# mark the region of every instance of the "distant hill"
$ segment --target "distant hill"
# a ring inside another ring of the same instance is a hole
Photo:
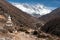
[[[44,23],[48,22],[48,21],[53,19],[56,18],[60,17],[60,8],[58,8],[54,10],[50,13],[45,15],[44,15],[40,17],[39,16],[39,20],[44,22]]]

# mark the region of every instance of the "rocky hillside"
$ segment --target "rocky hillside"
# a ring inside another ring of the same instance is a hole
[[[24,38],[27,36],[24,33],[28,33],[29,34],[32,31],[37,28],[36,26],[36,23],[38,23],[40,21],[37,19],[26,13],[21,11],[21,10],[15,7],[6,1],[6,0],[0,0],[0,40],[2,38],[3,40],[8,40],[8,39],[11,40],[12,39],[18,40],[19,39],[20,40],[20,36],[18,36],[18,35],[21,35],[21,38],[23,37]],[[23,34],[20,34],[20,31],[24,32]],[[13,38],[13,35],[14,35],[14,37],[16,37],[17,36],[17,38],[15,39],[15,38]],[[15,32],[18,33],[18,35],[16,34],[14,35]],[[28,40],[30,37],[25,38]],[[33,38],[35,40],[35,38],[33,37],[30,40]],[[24,34],[25,36],[23,37]],[[23,40],[22,38],[21,40]],[[24,40],[25,40],[25,39]]]
[[[6,2],[6,0],[0,0],[0,8],[3,8],[1,10],[4,12],[2,14],[6,15],[7,14],[11,16],[13,21],[15,24],[20,26],[21,23],[23,26],[31,27],[34,27],[36,23],[40,22],[38,21],[39,20],[26,13],[21,11],[21,10],[17,8],[10,4],[11,3]]]
[[[43,31],[47,33],[49,33],[55,35],[60,36],[60,18],[56,18],[56,19],[51,20],[45,24],[42,28]]]
[[[19,9],[15,7],[9,3],[6,0],[0,0],[0,40],[2,38],[2,40],[13,40],[14,39],[14,40],[59,40],[59,37],[56,36],[55,35],[51,35],[50,32],[45,32],[47,30],[49,31],[48,29],[49,29],[50,27],[46,26],[45,25],[52,25],[52,24],[49,24],[50,22],[48,22],[43,26],[42,25],[44,20],[42,20],[42,21],[40,20],[40,21],[37,18],[33,17],[32,16],[24,12]],[[57,28],[58,29],[59,27],[53,27],[53,28],[51,27],[52,29],[55,28],[53,32],[54,32],[53,34],[54,34],[55,32],[59,32],[59,30],[57,31],[55,30]],[[57,23],[60,22],[60,20],[59,21],[57,20],[54,24],[53,26],[55,25],[55,23],[57,24],[60,24],[60,23]],[[55,14],[55,15],[58,15],[55,13],[54,12],[51,12],[51,15]],[[43,28],[42,31],[40,29],[41,27]],[[45,31],[43,32],[43,29],[45,30]],[[59,13],[59,11],[56,10]],[[45,19],[41,17],[42,19]],[[51,23],[54,22],[54,20]],[[45,28],[48,28],[45,30]],[[49,16],[46,15],[47,17]],[[44,27],[46,27],[44,28]],[[49,14],[50,15],[50,14]],[[56,16],[57,17],[57,16]],[[54,18],[54,17],[53,18]],[[46,19],[46,18],[45,18]],[[46,21],[45,21],[46,22]],[[51,30],[51,29],[50,29]],[[54,31],[55,31],[55,32]]]
[[[44,26],[40,29],[43,31],[50,34],[60,36],[59,32],[60,34],[60,8],[58,8],[54,10],[50,13],[39,18],[41,22],[42,20],[44,24]]]

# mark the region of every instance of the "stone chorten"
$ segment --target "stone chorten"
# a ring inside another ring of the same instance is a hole
[[[14,29],[14,25],[11,19],[11,16],[9,14],[7,21],[5,25],[6,26],[8,30],[13,30],[13,33],[17,33],[17,30]]]
[[[6,23],[6,26],[13,26],[13,23],[10,16],[9,14],[8,19]]]

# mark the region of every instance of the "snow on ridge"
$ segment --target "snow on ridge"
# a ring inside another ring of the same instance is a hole
[[[26,3],[12,3],[12,4],[21,10],[25,12],[31,14],[35,14],[33,13],[37,14],[44,15],[51,12],[52,10],[45,6],[40,4],[38,4],[32,5],[34,4],[30,5]]]

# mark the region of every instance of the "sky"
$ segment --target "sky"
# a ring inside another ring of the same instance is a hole
[[[60,0],[8,0],[6,1],[12,2],[23,3],[34,4],[35,4],[39,3],[49,7],[60,7]]]
[[[29,13],[30,14],[34,13],[42,15],[44,15],[48,13],[53,12],[51,11],[59,7],[60,7],[60,0],[6,0],[18,8],[25,12]],[[25,6],[24,7],[24,5],[25,5]],[[33,6],[32,7],[32,5],[33,5]],[[27,8],[26,9],[26,7],[27,7]],[[41,9],[40,10],[40,8],[41,8]],[[34,11],[34,9],[35,9],[35,10]]]

